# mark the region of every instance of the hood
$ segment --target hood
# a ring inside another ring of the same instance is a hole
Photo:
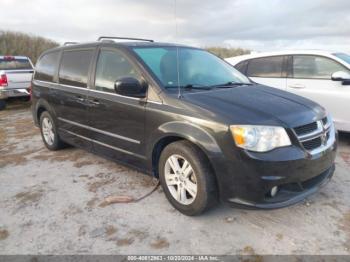
[[[293,127],[303,125],[318,120],[326,115],[325,110],[319,105],[312,101],[294,94],[258,84],[241,86],[224,89],[218,89],[207,91],[200,91],[183,94],[184,98],[190,102],[204,109],[217,119],[221,119],[228,124],[244,124],[277,125],[288,127]]]

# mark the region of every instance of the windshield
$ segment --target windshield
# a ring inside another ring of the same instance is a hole
[[[349,55],[345,53],[335,53],[334,55],[344,61],[350,65],[350,55]]]
[[[249,84],[250,82],[248,78],[243,75],[231,66],[214,55],[208,52],[203,50],[185,47],[172,47],[134,47],[133,49],[138,55],[142,59],[161,82],[165,88],[177,88],[178,86],[185,87],[207,88],[211,86],[230,84]],[[179,60],[179,65],[177,65],[177,56]]]
[[[0,58],[0,70],[17,70],[22,69],[20,70],[32,69],[32,65],[30,63],[28,59],[24,59],[8,58]]]

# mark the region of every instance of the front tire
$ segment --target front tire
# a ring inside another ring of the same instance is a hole
[[[165,148],[160,156],[159,165],[159,175],[161,184],[166,196],[169,201],[177,210],[186,215],[190,216],[199,215],[217,203],[217,192],[215,176],[209,163],[206,157],[202,151],[194,145],[187,141],[181,141],[172,143]]]
[[[64,142],[59,138],[56,125],[52,117],[49,112],[46,111],[41,114],[40,119],[40,127],[42,139],[45,145],[48,149],[53,151],[58,150],[64,147]]]

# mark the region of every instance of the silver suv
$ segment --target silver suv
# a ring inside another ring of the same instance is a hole
[[[31,61],[28,57],[20,56],[0,56],[0,110],[4,109],[6,105],[6,99],[10,97],[30,97],[30,90],[31,82],[33,71],[33,65]]]

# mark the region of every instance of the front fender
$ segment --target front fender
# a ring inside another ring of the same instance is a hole
[[[219,192],[221,191],[223,186],[222,172],[217,172],[224,166],[225,160],[224,155],[217,141],[214,136],[218,134],[218,137],[224,136],[225,132],[227,134],[228,127],[217,123],[208,122],[204,123],[201,119],[203,126],[198,125],[193,121],[189,122],[183,121],[175,121],[164,123],[155,131],[151,133],[149,144],[152,148],[147,149],[148,154],[147,158],[152,159],[154,149],[158,148],[158,144],[164,139],[169,137],[184,139],[188,140],[199,147],[206,155],[214,171],[218,185]],[[155,162],[149,161],[150,164],[149,169],[156,173],[156,169]]]
[[[181,121],[173,121],[162,124],[155,132],[152,132],[151,139],[150,143],[148,143],[151,147],[147,152],[151,155],[147,156],[151,159],[153,149],[156,146],[158,142],[167,137],[177,137],[185,139],[190,141],[196,145],[200,148],[205,152],[209,159],[217,156],[223,154],[218,144],[213,136],[207,129],[193,123]]]

